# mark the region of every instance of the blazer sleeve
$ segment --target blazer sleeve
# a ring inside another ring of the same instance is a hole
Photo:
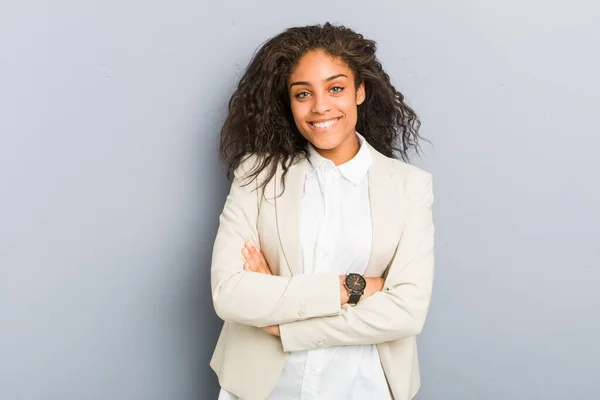
[[[431,298],[434,270],[434,229],[432,215],[433,192],[431,174],[415,169],[409,174],[407,185],[409,208],[405,227],[388,271],[383,290],[361,301],[354,307],[344,306],[338,315],[317,318],[280,325],[281,339],[284,351],[297,351],[331,346],[375,344],[397,340],[417,335],[422,331]]]
[[[222,212],[213,250],[211,270],[211,285],[213,302],[216,313],[222,320],[260,327],[283,324],[308,318],[338,314],[340,310],[340,291],[339,274],[308,274],[289,277],[269,275],[243,270],[244,259],[240,252],[247,241],[258,243],[257,224],[260,202],[257,179],[248,185],[245,179],[246,174],[257,159],[253,156],[248,159],[235,171],[233,181]]]

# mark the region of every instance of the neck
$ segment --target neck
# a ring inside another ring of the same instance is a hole
[[[332,149],[319,149],[315,147],[315,149],[321,156],[330,160],[337,166],[345,163],[349,161],[356,156],[360,148],[359,138],[355,135],[351,135],[351,136],[338,146]]]

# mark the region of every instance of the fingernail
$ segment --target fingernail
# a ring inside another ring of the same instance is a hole
[[[248,249],[244,248],[243,251],[243,253],[247,255],[248,253],[249,255],[249,253]]]
[[[249,264],[247,263],[244,264],[244,269],[247,269],[249,266]]]
[[[251,248],[252,247],[251,243],[248,242],[244,245],[248,248]]]

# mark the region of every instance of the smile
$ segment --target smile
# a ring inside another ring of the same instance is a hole
[[[319,129],[326,129],[330,127],[336,123],[342,118],[340,117],[325,121],[313,122],[309,122],[310,125]]]

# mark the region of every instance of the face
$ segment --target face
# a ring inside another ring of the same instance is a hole
[[[361,291],[365,289],[366,287],[366,281],[361,275],[355,274],[349,274],[346,279],[345,283],[348,289],[355,291]]]
[[[293,117],[296,125],[302,136],[310,142],[322,156],[331,160],[337,165],[341,164],[351,159],[358,151],[359,145],[355,135],[357,119],[357,107],[365,100],[365,92],[363,82],[356,88],[354,82],[355,78],[351,69],[342,61],[320,50],[310,52],[304,55],[290,75],[288,82],[288,89]]]

